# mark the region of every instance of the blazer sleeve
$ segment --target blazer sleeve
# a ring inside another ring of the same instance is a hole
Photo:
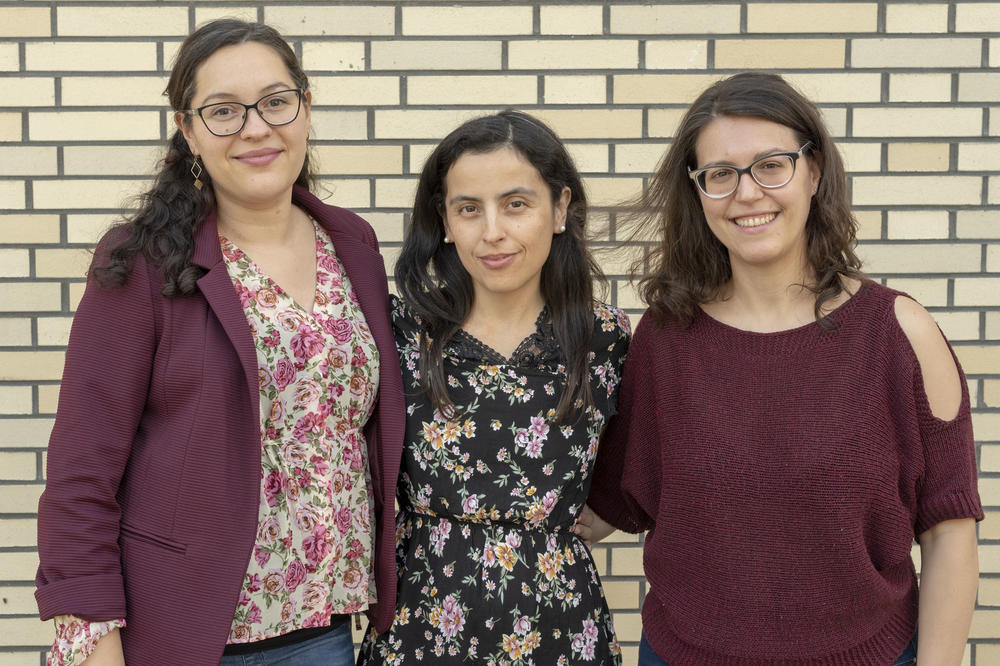
[[[40,564],[36,576],[36,599],[43,621],[57,615],[72,614],[94,622],[126,617],[125,600],[118,539],[121,511],[116,496],[129,459],[132,444],[146,404],[157,340],[156,305],[153,294],[160,299],[154,272],[140,256],[124,286],[107,289],[89,280],[73,321],[60,390],[57,415],[48,446],[47,481],[38,509],[38,547]]]

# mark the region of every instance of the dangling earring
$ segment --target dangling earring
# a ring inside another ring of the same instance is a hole
[[[193,185],[200,190],[202,189],[204,184],[199,177],[203,174],[203,169],[198,159],[198,156],[194,156],[194,159],[190,171],[194,179]]]

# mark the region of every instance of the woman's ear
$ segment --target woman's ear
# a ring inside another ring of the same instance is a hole
[[[188,115],[185,112],[179,111],[174,113],[174,120],[177,127],[184,137],[192,154],[197,157],[202,153],[197,145],[197,141],[192,130],[193,123],[189,121]]]
[[[564,186],[558,199],[554,202],[553,229],[553,233],[560,233],[565,231],[569,204],[571,200],[572,194],[570,188]]]

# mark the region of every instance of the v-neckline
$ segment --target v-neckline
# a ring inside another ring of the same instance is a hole
[[[536,319],[533,330],[519,342],[508,358],[465,329],[460,327],[457,335],[482,354],[483,360],[488,361],[493,365],[516,365],[516,360],[526,354],[532,346],[541,347],[535,343],[542,342],[539,339],[542,326],[548,319],[548,308],[546,304],[542,309]]]

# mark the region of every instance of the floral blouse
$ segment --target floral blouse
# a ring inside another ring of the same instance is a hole
[[[333,614],[360,612],[376,601],[373,571],[371,527],[374,523],[374,505],[363,430],[373,408],[378,388],[379,354],[355,294],[326,232],[313,221],[316,233],[316,287],[314,304],[307,311],[276,284],[254,262],[229,240],[220,236],[223,257],[253,334],[258,360],[262,453],[258,527],[253,553],[235,612],[228,643],[245,643],[279,636],[303,628],[328,625]],[[99,639],[114,629],[126,627],[123,617],[107,622],[88,622],[72,616],[56,617],[57,636],[50,654],[49,664],[79,664],[92,653]]]

